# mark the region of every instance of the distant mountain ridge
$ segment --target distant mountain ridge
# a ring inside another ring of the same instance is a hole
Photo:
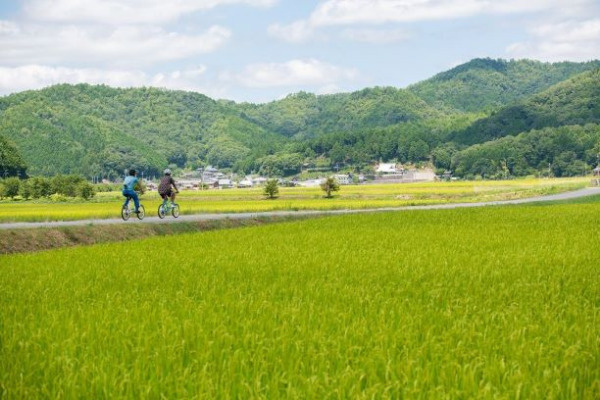
[[[547,127],[556,127],[568,125],[584,125],[590,123],[600,124],[600,68],[598,68],[575,76],[515,104],[501,108],[488,117],[477,121],[464,130],[453,135],[450,139],[458,143],[470,145],[477,143],[481,143],[509,135],[515,135],[535,129],[541,129]]]
[[[468,112],[477,112],[501,107],[529,97],[573,76],[600,67],[600,60],[581,63],[566,62],[554,63],[544,63],[537,61],[525,60],[513,61],[486,59],[475,59],[471,61],[436,75],[428,80],[409,86],[408,90],[414,93],[430,105],[438,108]]]
[[[439,159],[448,149],[448,163],[438,164],[451,169],[450,156],[466,146],[538,128],[598,123],[600,61],[549,64],[525,60],[515,61],[476,59],[407,88],[375,87],[354,92],[320,96],[302,92],[265,104],[236,103],[222,100],[216,101],[198,93],[147,88],[117,89],[102,85],[58,85],[40,90],[23,92],[0,98],[0,135],[13,143],[32,175],[78,174],[114,178],[122,175],[124,169],[133,167],[155,176],[168,165],[174,168],[191,168],[209,164],[241,172],[294,173],[304,164],[329,162],[333,165],[358,164],[364,166],[381,159],[396,159],[400,162],[422,162]]]

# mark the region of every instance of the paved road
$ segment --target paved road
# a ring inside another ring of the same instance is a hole
[[[463,208],[516,204],[573,199],[593,195],[600,194],[600,187],[590,187],[574,191],[551,195],[514,200],[468,203],[459,203],[432,205],[413,206],[393,207],[373,209],[313,211],[280,211],[245,213],[196,214],[192,215],[183,215],[176,219],[169,217],[162,220],[155,216],[149,216],[141,221],[134,218],[126,222],[121,219],[95,219],[71,221],[36,222],[0,223],[0,229],[46,228],[73,226],[100,225],[123,223],[164,223],[204,221],[230,219],[247,219],[261,217],[311,216],[320,215],[326,215],[399,211],[440,209]]]

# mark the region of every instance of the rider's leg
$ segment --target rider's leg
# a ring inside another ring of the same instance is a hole
[[[135,209],[136,214],[139,210],[139,206],[140,206],[139,202],[139,198],[136,192],[134,190],[131,195],[132,199],[133,197],[135,208]]]
[[[170,196],[172,204],[176,204],[175,202],[176,192],[173,191],[171,194],[171,198]]]
[[[128,207],[131,196],[129,192],[129,190],[123,190],[122,193],[125,198],[124,207]]]

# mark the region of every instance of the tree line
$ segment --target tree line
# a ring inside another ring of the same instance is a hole
[[[36,199],[45,198],[55,200],[62,200],[77,197],[87,200],[95,196],[96,191],[94,185],[88,182],[84,177],[76,175],[58,175],[51,178],[41,177],[34,177],[26,179],[20,179],[17,177],[10,177],[0,180],[0,198],[14,198],[19,196],[23,199]]]

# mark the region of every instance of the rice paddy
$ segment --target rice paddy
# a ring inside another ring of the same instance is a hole
[[[320,188],[280,188],[280,196],[274,200],[266,200],[261,188],[196,191],[182,191],[178,198],[182,214],[213,213],[230,213],[293,210],[320,210],[377,208],[449,203],[503,200],[520,198],[571,190],[586,186],[590,182],[585,177],[574,179],[537,179],[513,181],[426,183],[374,185],[357,185],[343,186],[333,199],[325,199]],[[117,191],[110,193],[99,193],[93,201],[79,201],[58,203],[47,201],[0,201],[0,222],[21,222],[118,218],[123,198]],[[148,192],[140,198],[146,209],[147,215],[154,216],[161,200],[156,192]]]
[[[236,229],[0,257],[0,397],[8,399],[34,398],[303,399],[600,399],[600,229],[600,202],[578,204],[495,207],[339,216]]]

